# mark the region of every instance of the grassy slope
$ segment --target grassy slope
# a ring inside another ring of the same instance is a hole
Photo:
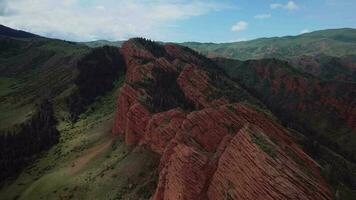
[[[65,88],[70,88],[72,75],[75,71],[74,64],[82,55],[89,51],[88,47],[81,46],[67,42],[58,40],[54,40],[43,38],[29,38],[31,39],[16,38],[0,37],[0,119],[0,129],[9,129],[15,125],[26,121],[34,110],[34,106],[39,96],[53,95],[56,96],[63,92]]]
[[[138,199],[146,199],[151,195],[154,190],[157,177],[157,168],[159,160],[157,155],[147,150],[141,149],[132,149],[124,144],[121,137],[115,138],[110,133],[115,105],[115,101],[117,93],[115,89],[97,100],[88,110],[80,116],[80,120],[75,125],[68,122],[62,121],[58,127],[61,133],[60,143],[56,145],[49,151],[41,156],[31,165],[24,170],[13,182],[8,184],[0,190],[0,196],[4,199],[11,199],[15,197],[19,197],[19,199],[57,199],[60,197],[72,199],[121,199],[125,198]],[[117,84],[116,88],[122,84],[123,78]]]
[[[321,54],[333,56],[356,55],[356,29],[332,29],[328,30],[318,31],[297,36],[278,37],[270,38],[264,38],[248,41],[229,43],[223,43],[219,44],[211,43],[200,43],[190,42],[182,44],[198,51],[206,55],[213,56],[219,56],[243,60],[252,59],[271,58],[271,57],[283,59],[289,59],[298,57],[302,55],[309,55],[311,56]]]

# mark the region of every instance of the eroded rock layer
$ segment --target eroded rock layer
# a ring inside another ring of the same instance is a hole
[[[155,194],[150,198],[155,200],[202,199],[332,199],[332,195],[328,186],[320,175],[320,167],[307,155],[300,148],[285,129],[269,115],[257,110],[263,110],[259,102],[245,92],[235,83],[229,80],[216,70],[209,60],[186,48],[170,44],[162,46],[152,42],[141,39],[133,39],[125,43],[120,51],[126,61],[126,81],[120,92],[118,99],[115,123],[112,132],[116,134],[123,134],[127,144],[147,146],[161,155],[159,179]]]

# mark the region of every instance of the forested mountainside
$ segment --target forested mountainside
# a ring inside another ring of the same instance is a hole
[[[222,43],[218,44],[212,43],[200,43],[192,42],[182,43],[182,45],[187,46],[210,57],[223,57],[241,60],[271,58],[277,58],[287,60],[297,58],[304,55],[309,56],[324,55],[338,57],[352,55],[356,55],[356,29],[345,28],[343,29],[333,29],[317,31],[294,36],[263,38],[247,41],[228,43]]]
[[[343,28],[345,29],[332,29],[319,31],[293,36],[266,38],[262,38],[248,41],[214,44],[216,43],[200,43],[192,42],[182,43],[182,45],[187,46],[209,57],[222,57],[240,60],[260,59],[269,58],[275,58],[288,61],[291,66],[301,71],[309,73],[325,80],[331,80],[350,81],[355,82],[356,70],[355,64],[356,56],[356,29]]]
[[[210,59],[187,47],[169,43],[163,44],[140,38],[130,39],[119,48],[106,46],[91,49],[81,44],[38,37],[31,38],[3,36],[5,47],[1,52],[0,68],[1,84],[1,139],[2,149],[0,163],[3,170],[0,191],[0,199],[156,199],[323,199],[354,199],[356,186],[355,147],[355,85],[350,79],[349,72],[337,77],[308,73],[290,66],[288,62],[275,59],[241,61],[223,58]],[[321,70],[328,71],[327,67]],[[17,168],[10,167],[16,164]]]
[[[296,59],[289,60],[289,64],[295,68],[301,71],[311,74],[324,80],[333,80],[351,82],[356,82],[356,56],[352,55],[345,56],[339,57],[320,55],[316,56],[302,56]]]

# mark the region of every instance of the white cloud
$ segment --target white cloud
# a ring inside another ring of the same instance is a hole
[[[231,27],[231,30],[235,32],[239,32],[247,29],[248,25],[248,23],[244,21],[240,21],[238,22]]]
[[[257,14],[259,15],[255,15],[254,18],[257,19],[265,19],[270,18],[273,16],[270,14]]]
[[[270,5],[270,8],[275,9],[280,9],[278,8],[289,10],[295,10],[299,8],[299,6],[293,1],[288,1],[286,4],[276,3]]]
[[[78,2],[76,1],[78,0],[62,0],[65,6],[70,6]]]
[[[106,10],[105,6],[99,5],[95,7],[97,10],[101,11],[105,11]]]
[[[270,8],[275,9],[279,8],[283,8],[283,4],[277,3],[273,3],[275,4],[271,4],[270,7]]]
[[[82,41],[101,39],[117,40],[140,36],[158,40],[165,40],[169,34],[173,34],[172,27],[177,21],[191,18],[226,8],[224,4],[201,0],[190,1],[186,0],[156,0],[152,1],[144,0],[94,0],[88,1],[70,0],[64,0],[60,1],[56,0],[0,0],[0,24],[32,32],[49,37],[64,38],[69,40]],[[5,13],[10,9],[15,14],[9,15]]]
[[[301,34],[309,33],[311,31],[308,29],[302,29],[304,30],[300,31],[300,35]]]
[[[295,2],[291,1],[289,1],[285,7],[286,9],[290,10],[294,10],[299,8],[299,7]]]

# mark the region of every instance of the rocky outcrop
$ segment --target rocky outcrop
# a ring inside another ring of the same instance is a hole
[[[159,154],[163,154],[167,144],[174,138],[182,123],[186,116],[186,115],[182,110],[178,109],[173,109],[171,110],[153,115],[149,120],[145,130],[145,134],[141,144],[145,144],[151,147],[152,150],[159,153]]]
[[[242,90],[212,69],[211,63],[196,53],[179,46],[171,45],[160,46],[141,39],[134,39],[124,43],[121,53],[124,57],[127,69],[126,82],[120,90],[120,94],[118,98],[115,122],[113,129],[113,134],[123,134],[128,145],[146,146],[161,155],[159,178],[155,194],[150,198],[154,200],[204,199],[333,199],[328,186],[320,175],[320,167],[309,157],[300,148],[285,129],[266,115],[255,109],[259,105],[249,106],[245,102],[254,102],[253,98],[245,94],[238,98],[229,98],[228,93],[222,91],[227,88],[231,92],[238,93]],[[169,76],[170,80],[161,79],[165,76]],[[172,99],[166,103],[165,99]]]
[[[355,97],[356,93],[356,84],[352,82],[330,81],[326,81],[310,75],[298,71],[294,69],[285,62],[274,59],[252,60],[243,62],[223,59],[217,59],[216,63],[227,72],[231,78],[233,78],[265,103],[278,117],[283,122],[285,126],[294,128],[308,137],[312,137],[319,142],[352,161],[356,160],[355,154],[356,150],[356,145],[349,145],[349,141],[356,141],[355,117],[356,101]]]
[[[298,149],[286,147],[281,148],[269,138],[263,130],[256,126],[246,125],[233,137],[220,158],[217,169],[213,176],[207,192],[209,199],[269,199],[273,200],[278,199],[330,199],[331,197],[329,192],[325,185],[320,184],[320,177],[313,171],[307,173],[303,172],[303,167],[298,165],[296,160],[306,158]],[[259,138],[275,149],[276,155],[272,157],[267,154],[253,141]],[[314,163],[308,163],[308,159],[300,162],[306,162],[305,167],[311,170],[313,169],[308,167],[315,167]]]
[[[209,105],[209,103],[206,98],[206,94],[204,94],[204,90],[208,87],[209,83],[208,82],[209,78],[205,72],[192,65],[187,65],[182,71],[177,81],[180,87],[181,88],[185,91],[186,97],[195,102],[195,106],[199,109],[205,107]]]
[[[180,130],[166,148],[161,160],[161,168],[159,184],[154,199],[332,199],[330,191],[320,175],[319,166],[310,158],[288,137],[288,133],[281,127],[245,105],[237,104],[228,104],[215,109],[209,108],[189,114],[183,122]]]

